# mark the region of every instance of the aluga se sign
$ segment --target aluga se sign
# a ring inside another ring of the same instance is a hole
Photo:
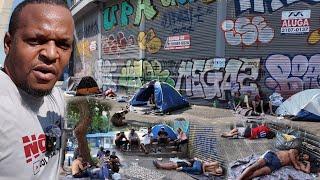
[[[296,11],[283,11],[282,14],[281,22],[282,24],[281,29],[281,33],[285,34],[286,33],[298,34],[299,33],[308,33],[310,30],[310,18],[311,10],[298,10]]]

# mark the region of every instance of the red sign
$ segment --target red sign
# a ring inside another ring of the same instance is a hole
[[[191,47],[191,39],[189,34],[185,35],[181,35],[173,36],[169,36],[166,41],[164,48],[166,50],[183,49],[187,49]]]
[[[311,10],[299,10],[295,11],[284,11],[282,12],[281,25],[282,23],[281,29],[281,33],[286,34],[284,33],[289,33],[293,34],[298,33],[306,33],[310,31],[310,20]]]

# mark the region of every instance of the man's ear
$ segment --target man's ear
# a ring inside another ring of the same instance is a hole
[[[5,36],[4,37],[4,50],[6,55],[8,55],[10,49],[12,44],[12,37],[9,32],[6,32]]]

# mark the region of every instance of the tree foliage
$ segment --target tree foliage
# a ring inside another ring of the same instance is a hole
[[[72,128],[74,129],[77,125],[81,119],[79,104],[80,103],[88,102],[89,106],[89,114],[91,114],[92,120],[91,124],[89,128],[88,133],[92,133],[105,132],[111,131],[111,128],[109,123],[110,115],[109,113],[111,106],[108,102],[94,98],[81,97],[80,100],[77,96],[78,99],[69,99],[68,102],[67,109],[68,127]],[[102,116],[102,112],[104,111],[106,112],[106,116]]]

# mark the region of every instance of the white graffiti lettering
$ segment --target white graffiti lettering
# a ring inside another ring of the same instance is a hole
[[[112,73],[117,71],[117,65],[116,63],[112,63],[108,60],[101,59],[97,61],[96,60],[95,69],[96,67],[95,74],[95,78],[97,81],[98,85],[104,89],[104,87],[112,88],[115,92],[117,86],[115,82],[112,79]]]
[[[252,18],[252,20],[246,17],[242,17],[237,19],[236,21],[230,20],[225,20],[222,24],[222,29],[225,33],[225,38],[227,42],[231,45],[238,45],[243,44],[247,46],[251,45],[255,43],[268,43],[273,39],[274,35],[274,29],[268,26],[267,27],[267,23],[264,18],[260,16],[257,16]]]
[[[252,0],[235,0],[235,8],[236,16],[237,16],[246,11],[250,11],[250,13],[265,13],[265,10],[268,10],[270,14],[271,13],[276,11],[283,7],[286,7],[294,3],[301,2],[307,3],[310,4],[315,4],[319,2],[320,2],[320,0]]]
[[[214,59],[202,60],[182,61],[178,70],[179,74],[175,87],[176,89],[186,93],[187,96],[192,97],[203,98],[208,99],[212,99],[216,97],[223,99],[225,99],[225,91],[238,91],[243,92],[251,90],[254,94],[258,92],[257,83],[256,81],[259,73],[260,59],[243,59],[245,58],[239,60],[235,59],[231,59],[226,63],[225,67],[218,69],[214,67]]]
[[[291,59],[285,55],[277,54],[279,55],[272,55],[267,58],[265,66],[270,76],[266,80],[266,85],[271,89],[275,90],[275,91],[285,95],[288,94],[292,94],[296,93],[305,89],[316,88],[320,88],[320,54],[313,55],[309,59],[303,55],[297,55]]]

